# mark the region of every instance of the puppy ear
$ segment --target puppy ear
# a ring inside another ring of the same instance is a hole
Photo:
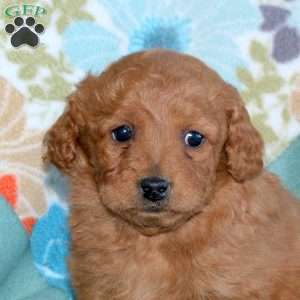
[[[44,160],[51,163],[55,165],[64,172],[68,171],[76,157],[76,153],[78,133],[79,129],[74,118],[75,110],[75,103],[70,101],[65,111],[54,124],[46,134],[44,139],[45,151]]]
[[[237,90],[229,85],[227,85],[223,91],[223,96],[227,101],[227,108],[228,130],[227,140],[225,144],[225,149],[227,156],[227,170],[237,181],[241,182],[255,177],[262,171],[263,165],[263,142],[261,136],[251,123],[250,118],[241,98]]]

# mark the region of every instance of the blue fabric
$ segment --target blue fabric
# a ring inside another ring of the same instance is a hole
[[[41,276],[34,266],[33,258],[31,254],[30,247],[29,238],[27,234],[24,230],[17,216],[5,200],[0,196],[0,280],[0,299],[5,300],[66,300],[67,296],[58,289],[49,286],[45,278]]]
[[[288,189],[293,193],[300,199],[300,135],[296,140],[292,142],[286,150],[274,161],[268,166],[268,169],[279,176],[282,182],[286,187]]]
[[[72,292],[69,275],[67,267],[67,258],[69,251],[69,234],[67,212],[62,206],[57,203],[52,205],[48,211],[37,223],[34,227],[31,238],[31,242],[32,254],[37,268],[48,281],[50,285],[63,289],[67,294],[69,299],[72,299]]]

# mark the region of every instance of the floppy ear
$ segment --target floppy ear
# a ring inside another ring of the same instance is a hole
[[[223,91],[226,103],[227,109],[228,131],[227,140],[225,144],[225,151],[227,155],[227,170],[237,181],[241,182],[255,177],[262,171],[263,165],[263,142],[261,136],[251,123],[250,118],[246,109],[237,90],[229,85],[227,85]]]
[[[71,100],[66,108],[64,112],[54,124],[46,134],[44,140],[44,144],[46,148],[44,158],[48,162],[50,162],[57,166],[59,169],[66,172],[71,166],[76,157],[77,139],[79,130],[75,120],[73,117],[75,113],[75,105]]]

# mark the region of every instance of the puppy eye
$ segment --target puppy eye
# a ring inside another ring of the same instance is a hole
[[[187,132],[186,132],[184,136],[184,141],[187,146],[192,147],[197,147],[201,145],[205,141],[205,137],[200,133],[198,131],[192,130]]]
[[[133,131],[132,128],[127,125],[123,125],[118,127],[113,130],[112,131],[112,138],[117,141],[119,142],[123,142],[127,141],[131,139],[133,135]]]

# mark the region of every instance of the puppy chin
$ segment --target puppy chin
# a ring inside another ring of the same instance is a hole
[[[130,215],[131,216],[126,216],[127,221],[134,226],[137,231],[144,235],[148,236],[152,236],[168,232],[175,230],[187,221],[187,217],[181,214],[177,213],[172,213],[167,211],[161,212],[154,212],[136,211],[135,213]]]

